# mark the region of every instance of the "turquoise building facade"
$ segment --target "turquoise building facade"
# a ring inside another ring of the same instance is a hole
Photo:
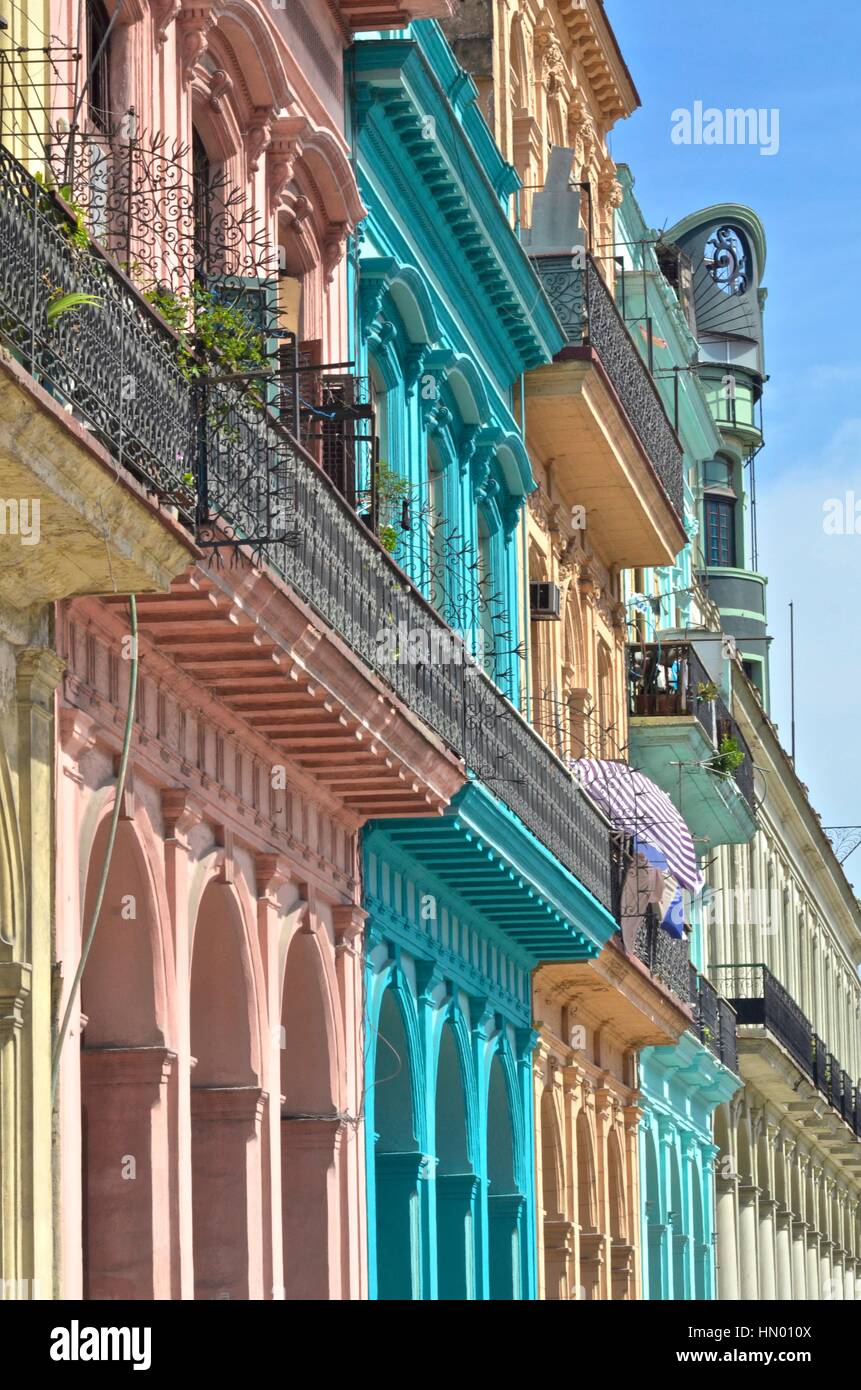
[[[630,169],[618,169],[625,196],[617,212],[617,238],[624,267],[617,296],[633,336],[649,365],[684,450],[686,545],[671,568],[626,573],[630,697],[629,750],[631,766],[644,771],[666,791],[688,825],[701,858],[721,843],[746,843],[755,832],[754,807],[734,779],[715,772],[715,758],[722,725],[718,711],[731,706],[730,665],[723,650],[719,616],[701,586],[700,538],[703,522],[703,479],[724,445],[697,368],[701,350],[686,311],[686,282],[673,246],[666,247],[646,223],[634,195]],[[732,1027],[721,1027],[728,1010],[706,979],[685,991],[684,960],[676,974],[697,1026],[685,1032],[676,1046],[647,1048],[640,1054],[642,1252],[644,1297],[657,1300],[710,1299],[716,1297],[715,1240],[714,1110],[740,1088]],[[689,938],[673,944],[698,972],[702,965],[701,901],[688,901]],[[648,693],[641,673],[650,667],[662,671],[661,692]],[[667,688],[682,667],[688,677],[686,690]],[[699,693],[710,683],[715,694],[707,701]]]
[[[535,484],[515,416],[513,398],[523,371],[552,359],[565,337],[507,218],[518,177],[501,156],[477,108],[475,86],[455,61],[440,28],[427,20],[397,34],[364,37],[352,48],[348,71],[358,183],[368,213],[353,255],[357,311],[355,354],[373,405],[377,475],[368,518],[428,606],[428,621],[456,634],[447,652],[428,653],[423,634],[381,632],[391,658],[451,667],[452,722],[444,737],[463,759],[469,780],[443,817],[380,817],[363,832],[363,902],[367,913],[366,1122],[370,1296],[383,1299],[530,1299],[536,1294],[531,972],[540,959],[585,960],[597,955],[614,931],[609,827],[521,714],[518,639],[522,599],[517,550],[523,502]]]

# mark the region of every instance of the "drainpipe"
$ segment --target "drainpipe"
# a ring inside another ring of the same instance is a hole
[[[531,722],[530,654],[529,588],[526,502],[524,498],[522,534],[522,559],[524,606],[524,674],[521,689],[521,711],[528,722]],[[526,442],[525,417],[525,377],[522,372],[519,379],[520,425],[521,437],[525,448]]]

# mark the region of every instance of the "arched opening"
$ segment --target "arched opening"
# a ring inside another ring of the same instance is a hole
[[[608,1141],[608,1190],[611,1249],[612,1299],[622,1301],[631,1299],[632,1287],[634,1250],[629,1242],[627,1217],[623,1158],[618,1134],[613,1132]]]
[[[645,1207],[647,1223],[647,1271],[648,1299],[661,1300],[667,1296],[667,1275],[665,1255],[665,1230],[660,1193],[659,1173],[655,1139],[650,1132],[642,1138],[645,1150]]]
[[[438,1276],[438,1298],[446,1300],[470,1300],[475,1298],[475,1211],[478,1183],[468,1152],[466,1096],[461,1061],[452,1027],[447,1023],[442,1032],[437,1069],[435,1142],[436,1148],[436,1208]]]
[[[668,1160],[670,1164],[670,1186],[673,1287],[672,1296],[674,1300],[684,1299],[690,1296],[687,1284],[687,1247],[689,1239],[684,1202],[679,1156],[674,1148],[668,1152]]]
[[[576,1122],[577,1177],[580,1256],[580,1282],[583,1298],[590,1301],[600,1298],[600,1279],[603,1254],[603,1240],[597,1224],[597,1174],[592,1132],[587,1111],[580,1109]]]
[[[317,936],[300,930],[293,937],[287,955],[281,1009],[281,1098],[282,1200],[285,1298],[329,1301],[341,1297],[340,1234],[340,1149],[343,1131],[338,1115],[334,1028],[323,962]]]
[[[410,1049],[403,1017],[393,990],[385,990],[377,1028],[373,1090],[376,1278],[377,1298],[387,1300],[419,1300],[422,1296],[421,1258],[422,1254],[422,1220],[420,1184],[424,1178],[424,1159],[417,1142]]]
[[[514,1130],[509,1095],[501,1061],[496,1053],[491,1064],[488,1099],[487,1142],[488,1161],[489,1295],[491,1300],[511,1300],[521,1298],[521,1254],[524,1199],[517,1189],[514,1171]]]
[[[706,1229],[704,1212],[701,1175],[698,1168],[692,1163],[691,1168],[692,1213],[693,1226],[692,1237],[694,1244],[694,1282],[693,1297],[697,1300],[706,1300],[708,1288],[708,1263],[711,1255],[710,1234]]]
[[[130,823],[120,822],[94,939],[82,980],[81,1010],[86,1019],[81,1046],[82,1156],[82,1248],[84,1297],[95,1299],[153,1299],[173,1297],[170,1218],[172,1177],[169,1085],[173,1055],[165,1049],[157,1002],[158,922],[142,853]],[[90,859],[84,903],[84,931],[90,922],[106,851],[109,827],[106,820],[96,835]]]
[[[262,1297],[262,1188],[260,1166],[260,1141],[263,1099],[253,1059],[252,977],[239,907],[229,885],[212,881],[203,893],[195,925],[190,992],[190,1040],[194,1063],[191,1092],[194,1277],[196,1299],[246,1299]]]
[[[564,1207],[564,1177],[563,1154],[557,1113],[552,1089],[548,1087],[543,1090],[541,1101],[541,1152],[543,1208],[545,1299],[549,1301],[567,1300],[570,1295],[568,1274],[571,1238],[571,1225],[566,1219]]]

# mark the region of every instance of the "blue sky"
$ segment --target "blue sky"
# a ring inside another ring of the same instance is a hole
[[[749,204],[759,213],[767,235],[766,368],[770,376],[764,397],[765,447],[757,462],[759,569],[769,576],[768,600],[772,655],[773,716],[787,747],[790,739],[788,602],[796,603],[797,766],[826,825],[861,823],[861,746],[857,728],[861,701],[861,359],[861,277],[857,265],[861,205],[858,55],[861,50],[861,7],[851,0],[813,6],[800,0],[763,0],[733,8],[666,0],[645,8],[642,0],[606,0],[606,9],[644,105],[610,137],[613,156],[631,166],[644,216],[654,227],[671,226],[685,214],[721,200]],[[770,157],[751,147],[673,144],[671,113],[700,101],[707,107],[778,108],[780,149]],[[859,504],[858,534],[829,535],[823,530],[824,503],[854,490]],[[854,882],[861,886],[861,847],[845,866]]]

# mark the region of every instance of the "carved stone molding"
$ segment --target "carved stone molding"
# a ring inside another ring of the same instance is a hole
[[[207,50],[210,32],[215,26],[216,22],[209,3],[196,3],[182,7],[177,18],[179,33],[180,60],[183,82],[187,85],[191,80],[197,66]]]

